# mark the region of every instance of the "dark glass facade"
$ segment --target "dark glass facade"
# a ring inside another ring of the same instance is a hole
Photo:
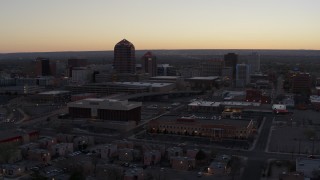
[[[113,66],[117,73],[126,73],[135,74],[136,67],[135,58],[135,49],[134,45],[125,39],[123,39],[123,40],[116,44],[114,48],[114,61]]]

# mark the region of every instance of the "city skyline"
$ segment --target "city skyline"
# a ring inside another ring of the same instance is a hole
[[[235,2],[230,0],[224,1],[191,1],[186,2],[181,0],[169,1],[120,1],[67,1],[42,2],[35,0],[24,2],[13,0],[5,0],[0,2],[0,21],[2,25],[0,32],[0,53],[23,52],[81,51],[94,51],[113,50],[114,44],[125,38],[135,44],[137,50],[148,49],[305,49],[320,50],[320,24],[316,23],[320,13],[317,9],[320,2],[308,0],[307,1],[297,0],[292,1],[286,0],[279,2],[274,0],[261,2],[250,0]]]

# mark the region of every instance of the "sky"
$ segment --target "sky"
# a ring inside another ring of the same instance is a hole
[[[134,44],[136,49],[313,49],[320,50],[320,0],[314,0],[50,0],[0,0],[0,53],[19,52],[77,51],[88,51],[113,50],[115,44],[125,38]]]

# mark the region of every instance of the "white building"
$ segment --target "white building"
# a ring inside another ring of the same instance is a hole
[[[84,84],[90,82],[93,78],[93,71],[91,69],[84,67],[76,67],[72,69],[72,73],[71,82],[77,84]]]
[[[236,87],[245,87],[250,81],[250,66],[245,64],[237,64],[236,69]]]

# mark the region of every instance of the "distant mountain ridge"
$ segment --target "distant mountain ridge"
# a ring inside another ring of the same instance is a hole
[[[198,56],[196,55],[205,56],[215,56],[222,55],[227,53],[232,52],[236,53],[240,55],[248,55],[253,52],[257,52],[262,55],[290,56],[320,56],[320,50],[269,50],[251,49],[253,50],[243,49],[185,49],[183,50],[136,50],[136,58],[141,57],[144,53],[148,51],[152,51],[156,56],[172,56],[170,55],[179,56]],[[45,57],[55,59],[78,58],[96,58],[94,57],[103,58],[113,58],[113,51],[75,51],[53,52],[33,52],[11,53],[0,53],[0,60],[7,59],[34,59],[37,57]]]

